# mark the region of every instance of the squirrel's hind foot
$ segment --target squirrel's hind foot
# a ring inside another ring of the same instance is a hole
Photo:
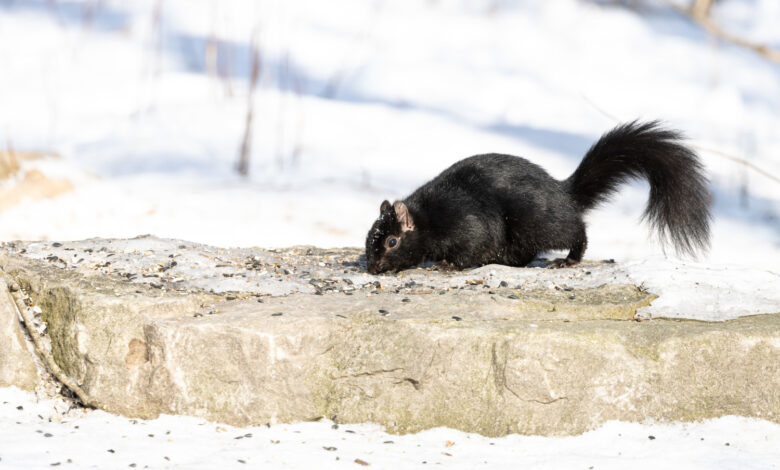
[[[446,272],[459,271],[462,269],[455,264],[446,260],[442,260],[434,265],[434,269],[441,272]]]
[[[579,261],[572,258],[566,257],[568,258],[558,258],[551,261],[547,263],[546,268],[554,269],[558,268],[571,267],[578,265]]]

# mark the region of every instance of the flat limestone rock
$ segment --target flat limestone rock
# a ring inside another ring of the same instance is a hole
[[[612,262],[585,262],[576,268],[555,270],[490,266],[451,274],[420,268],[392,275],[368,276],[359,250],[298,247],[282,250],[222,249],[173,240],[142,237],[128,240],[92,240],[58,243],[7,243],[0,250],[0,268],[19,285],[31,308],[39,306],[54,362],[77,385],[86,403],[123,415],[150,418],[162,413],[191,415],[235,425],[301,421],[326,417],[343,423],[375,421],[398,433],[443,426],[495,436],[513,433],[560,435],[581,433],[610,420],[697,420],[731,414],[780,420],[780,314],[760,315],[722,322],[656,319],[641,321],[638,315],[656,296],[623,280]]]

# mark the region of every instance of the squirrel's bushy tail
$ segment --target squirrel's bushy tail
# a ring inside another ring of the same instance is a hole
[[[646,178],[650,185],[650,197],[643,216],[658,233],[663,242],[671,241],[678,253],[692,255],[709,247],[710,206],[711,197],[707,187],[708,181],[696,154],[681,143],[682,137],[680,133],[665,128],[657,121],[642,123],[635,121],[616,127],[602,136],[588,151],[577,169],[564,183],[567,190],[584,211],[591,208],[608,199],[617,189],[620,184],[634,178]]]

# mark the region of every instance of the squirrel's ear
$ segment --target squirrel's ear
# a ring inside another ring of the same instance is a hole
[[[408,210],[407,206],[401,201],[396,201],[393,205],[396,214],[396,218],[401,226],[402,233],[403,232],[414,230],[415,226],[411,215]]]
[[[389,209],[391,206],[388,200],[384,200],[381,204],[380,209],[380,215]]]

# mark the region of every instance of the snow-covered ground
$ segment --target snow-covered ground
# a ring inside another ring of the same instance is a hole
[[[336,425],[330,421],[239,428],[211,423],[196,418],[164,416],[150,421],[129,419],[97,411],[75,411],[63,417],[64,408],[51,400],[35,401],[27,394],[14,389],[0,389],[0,468],[130,468],[243,469],[247,468],[356,469],[365,466],[380,469],[442,468],[463,469],[627,469],[774,469],[780,467],[780,424],[750,418],[730,417],[685,424],[645,424],[610,422],[596,430],[578,436],[553,438],[511,435],[499,439],[442,428],[402,436],[387,434],[377,425]]]
[[[716,202],[712,251],[697,262],[666,256],[638,220],[648,194],[645,183],[626,187],[614,201],[589,215],[589,259],[612,258],[623,264],[633,280],[663,294],[653,307],[660,313],[700,307],[705,318],[715,318],[699,280],[719,289],[715,309],[730,315],[765,312],[780,301],[780,183],[733,160],[743,159],[776,177],[780,176],[780,66],[744,49],[717,41],[686,19],[654,2],[640,13],[603,2],[560,0],[540,2],[387,0],[383,1],[107,0],[0,0],[0,149],[47,151],[62,157],[24,162],[18,180],[33,167],[52,178],[69,178],[76,190],[51,199],[26,201],[0,212],[0,240],[126,237],[147,233],[225,246],[360,246],[382,200],[402,197],[452,163],[475,153],[498,152],[523,155],[562,179],[569,175],[591,143],[616,123],[634,119],[661,119],[688,134],[707,166]],[[616,467],[777,468],[780,435],[776,424],[727,417],[699,424],[633,425],[614,423],[582,436],[558,440],[514,436],[493,440],[442,429],[407,437],[386,436],[372,426],[356,426],[354,436],[323,423],[220,432],[193,419],[167,418],[139,425],[96,412],[62,425],[47,423],[49,404],[8,389],[0,391],[0,468],[53,464],[107,467],[178,465],[188,456],[187,466],[271,462],[301,467],[316,463],[353,466],[356,457],[382,468],[439,463],[466,468],[536,466],[558,468]],[[780,3],[776,0],[722,0],[713,11],[715,21],[746,38],[780,50]],[[235,171],[250,100],[253,108],[250,176],[242,179]],[[260,68],[259,83],[250,94],[251,59],[256,52]],[[178,438],[160,439],[164,428],[178,429]],[[232,434],[250,433],[261,438],[234,440]],[[14,416],[5,401],[25,407]],[[157,451],[172,461],[155,460]]]
[[[0,239],[77,239],[95,236],[132,236],[145,233],[222,245],[279,246],[302,243],[330,246],[360,245],[382,199],[403,196],[453,162],[469,155],[494,151],[526,156],[560,178],[570,174],[589,145],[616,123],[636,118],[664,120],[687,133],[701,150],[714,184],[717,216],[710,261],[774,264],[777,260],[780,212],[778,183],[711,150],[743,158],[777,176],[780,167],[780,66],[737,47],[719,43],[677,14],[655,8],[640,16],[629,10],[573,0],[544,2],[300,1],[293,2],[195,1],[91,1],[1,0],[0,5],[0,148],[55,151],[65,159],[33,163],[77,183],[77,191],[56,199],[19,205],[0,214]],[[636,224],[648,192],[642,184],[626,189],[614,203],[590,215],[590,256],[623,259],[658,254],[660,250]],[[778,3],[774,0],[728,0],[718,16],[753,39],[780,48]],[[260,80],[254,94],[251,175],[244,181],[234,171],[244,130],[252,43],[260,59]]]

